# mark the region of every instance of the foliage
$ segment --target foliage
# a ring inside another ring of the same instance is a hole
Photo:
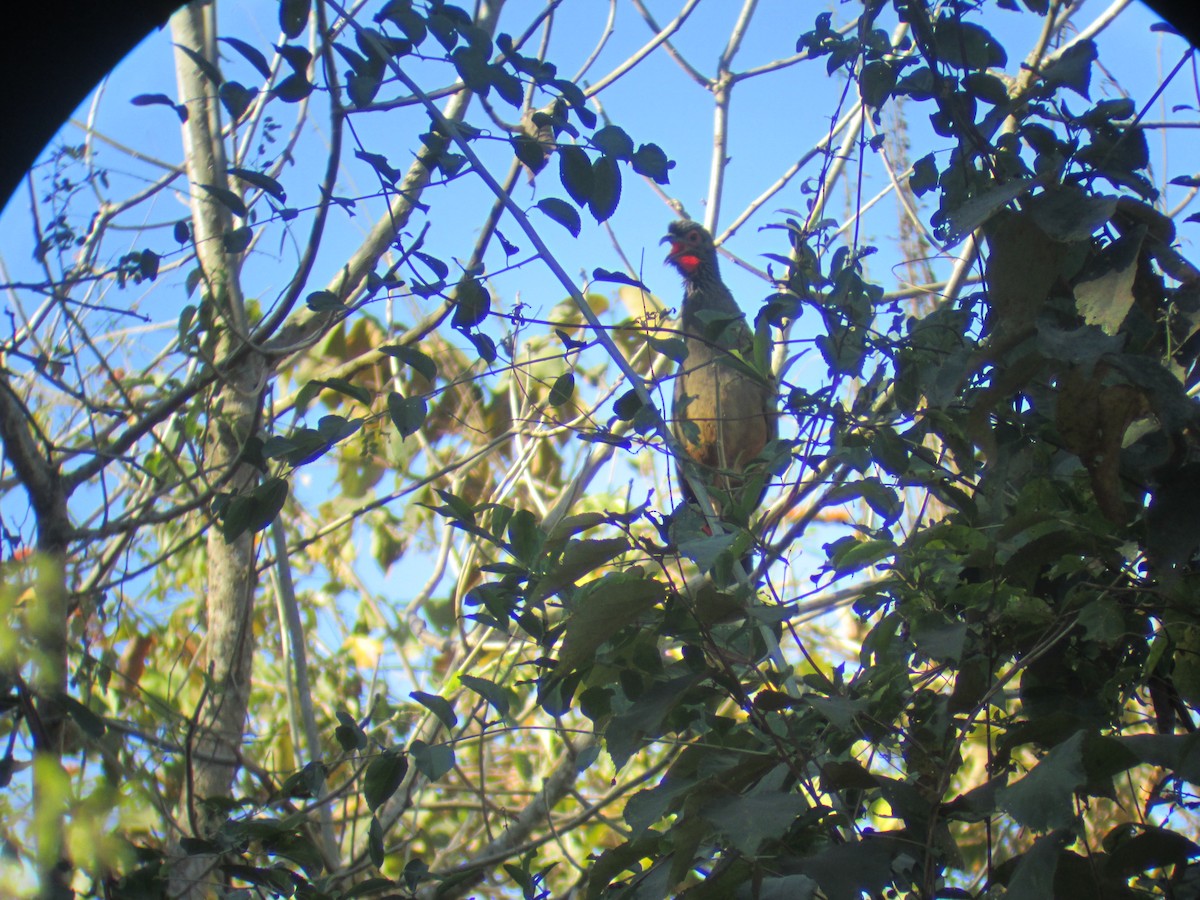
[[[827,897],[1132,897],[1196,895],[1194,706],[1200,704],[1196,407],[1200,274],[1179,251],[1179,227],[1152,176],[1145,108],[1096,89],[1104,17],[1072,39],[1061,3],[870,2],[848,23],[825,11],[795,30],[793,55],[735,73],[731,66],[752,16],[738,20],[711,77],[676,47],[695,2],[664,26],[635,4],[660,41],[596,78],[550,58],[554,3],[523,24],[495,3],[477,18],[443,0],[374,2],[349,19],[340,5],[280,0],[277,46],[220,32],[213,7],[189,7],[172,22],[180,92],[135,95],[136,112],[182,125],[186,159],[138,185],[98,163],[96,125],[41,166],[44,190],[29,197],[37,273],[10,282],[10,332],[0,350],[3,560],[0,690],[5,711],[0,828],[17,861],[6,888],[45,895],[377,897]],[[599,103],[619,77],[642,78],[666,52],[711,92],[717,113],[707,224],[718,223],[730,166],[730,92],[766,79],[791,98],[802,70],[842,91],[828,134],[723,234],[754,218],[769,264],[755,309],[756,354],[731,364],[778,375],[786,439],[769,445],[727,522],[671,505],[665,483],[674,444],[664,423],[666,383],[687,350],[616,235],[635,226],[622,213],[696,165],[695,149]],[[869,247],[861,190],[871,160],[898,199],[897,247]],[[1018,18],[1038,37],[1022,64],[994,21]],[[889,292],[871,263],[896,252],[911,288]],[[598,226],[612,227],[620,269],[599,265]],[[928,152],[908,165],[906,135],[929,121]],[[844,182],[858,194],[840,222],[830,206]],[[800,195],[806,210],[766,211],[774,195]],[[174,190],[189,207],[157,226]],[[565,272],[568,258],[592,275],[581,286]],[[761,561],[749,574],[736,565],[752,547]],[[747,510],[767,480],[769,508]],[[530,296],[564,297],[547,311]]]

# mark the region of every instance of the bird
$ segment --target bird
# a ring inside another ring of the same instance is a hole
[[[747,364],[733,360],[731,351],[739,351],[750,361],[755,340],[743,314],[720,275],[716,248],[712,235],[703,225],[686,219],[672,222],[661,242],[671,245],[666,260],[683,276],[684,292],[679,325],[688,350],[675,379],[671,424],[674,436],[696,466],[707,487],[716,488],[719,495],[712,497],[718,516],[728,513],[731,499],[746,517],[760,504],[765,490],[765,480],[755,497],[738,497],[745,483],[746,469],[778,435],[777,389],[770,375],[758,375]],[[696,500],[684,474],[684,464],[677,460],[678,481],[685,503]]]

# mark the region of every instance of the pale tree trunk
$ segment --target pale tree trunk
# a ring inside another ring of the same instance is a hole
[[[220,371],[209,406],[205,461],[208,480],[222,482],[221,489],[237,495],[253,487],[258,473],[239,459],[243,446],[259,427],[267,365],[263,357],[251,350],[238,353],[249,330],[238,279],[237,258],[225,252],[221,238],[232,228],[231,213],[198,184],[229,189],[216,90],[186,54],[176,50],[176,66],[180,102],[186,103],[189,116],[184,128],[184,145],[192,202],[192,223],[198,262],[204,274],[201,285],[213,307],[216,334],[202,350]],[[208,530],[207,553],[206,628],[203,663],[210,680],[202,701],[195,710],[188,737],[187,784],[178,822],[189,836],[209,839],[224,821],[223,815],[209,811],[204,800],[229,797],[239,765],[249,697],[254,644],[252,622],[256,583],[253,534],[246,533],[229,543],[215,525]],[[171,897],[196,898],[223,893],[223,879],[217,869],[218,857],[195,855],[178,860],[172,871]],[[174,42],[214,60],[215,9],[195,2],[176,13],[170,20]]]

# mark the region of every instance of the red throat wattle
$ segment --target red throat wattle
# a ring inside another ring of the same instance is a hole
[[[683,272],[690,275],[700,266],[701,262],[700,258],[693,254],[687,252],[683,244],[672,242],[670,258]]]

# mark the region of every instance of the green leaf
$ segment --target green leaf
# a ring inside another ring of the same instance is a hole
[[[553,384],[547,401],[549,405],[556,408],[565,405],[572,399],[575,389],[575,377],[573,372],[568,371],[560,375]]]
[[[221,520],[221,529],[226,542],[231,543],[247,531],[255,533],[264,529],[272,522],[282,509],[288,495],[288,484],[283,478],[268,478],[252,492],[232,498],[224,510]]]
[[[372,863],[377,869],[381,869],[385,860],[384,836],[382,826],[376,816],[372,815],[369,827],[368,838],[368,852]],[[392,882],[388,881],[386,885],[390,886]]]
[[[786,766],[779,766],[745,795],[715,798],[703,803],[700,814],[724,833],[733,847],[741,853],[754,856],[763,842],[786,833],[791,823],[808,808],[804,798],[795,793],[783,790],[782,786],[787,774]]]
[[[427,35],[426,21],[421,15],[412,9],[409,0],[392,1],[386,4],[377,21],[383,19],[390,21],[400,28],[413,45],[419,45],[424,41]]]
[[[328,379],[313,379],[309,383],[315,385],[325,387],[352,398],[365,406],[370,406],[372,398],[370,391],[360,385],[356,385],[343,378],[330,378]]]
[[[1070,832],[1064,829],[1038,838],[1031,849],[1018,857],[1019,861],[1008,884],[1007,895],[1032,900],[1057,900],[1054,888],[1055,875],[1062,849],[1073,840]]]
[[[685,696],[704,676],[698,674],[691,674],[656,683],[638,697],[626,712],[613,718],[605,732],[605,744],[616,769],[620,770],[634,753],[638,752],[645,742],[661,735],[664,721],[675,708],[681,703]]]
[[[665,597],[664,586],[660,582],[625,573],[609,573],[597,581],[588,584],[586,593],[579,598],[577,610],[567,619],[554,673],[558,677],[566,675],[594,657],[595,651],[609,639]]]
[[[590,574],[630,549],[629,541],[624,536],[604,539],[581,540],[573,539],[568,541],[561,558],[554,568],[530,590],[530,601],[539,602]],[[561,529],[571,526],[568,519],[564,519],[548,539],[553,545],[555,538],[561,540]],[[598,516],[601,522],[608,521],[607,517]],[[584,514],[588,522],[592,519]]]
[[[402,178],[402,173],[390,164],[384,155],[356,149],[354,156],[369,164],[382,179],[390,184],[394,184]]]
[[[803,859],[795,866],[799,873],[810,877],[819,884],[824,896],[831,898],[859,898],[865,893],[869,896],[885,896],[885,890],[895,882],[897,869],[912,858],[912,839],[908,836],[893,837],[887,832],[878,832],[869,836],[841,844],[834,844]]]
[[[587,204],[593,190],[593,174],[592,163],[585,150],[576,145],[565,144],[558,147],[560,168],[559,172],[562,185],[575,203],[581,207]]]
[[[393,422],[403,439],[418,431],[424,423],[428,413],[427,403],[423,397],[412,397],[406,398],[396,392],[390,392],[387,399],[388,409]]]
[[[685,361],[688,355],[687,342],[681,338],[660,339],[647,336],[647,343],[658,353],[678,363]]]
[[[342,749],[347,752],[354,752],[364,749],[367,745],[368,741],[366,733],[355,719],[347,711],[339,709],[336,713],[336,717],[339,723],[335,730],[335,738]]]
[[[838,575],[843,575],[875,565],[883,560],[894,556],[897,550],[896,544],[890,540],[852,540],[843,545],[832,559],[834,570]]]
[[[500,96],[513,107],[521,108],[524,98],[524,88],[522,82],[518,78],[499,66],[493,65],[488,67],[490,82]]]
[[[58,704],[76,724],[84,734],[91,738],[96,739],[102,738],[106,731],[106,725],[104,719],[90,708],[73,697],[66,693],[59,693],[56,698]]]
[[[1078,731],[1069,738],[1056,746],[1021,780],[1004,788],[1000,795],[1000,805],[1019,824],[1040,832],[1069,827],[1075,822],[1074,795],[1087,782],[1082,756],[1084,732]]]
[[[1133,287],[1138,268],[1138,259],[1145,232],[1144,227],[1119,238],[1098,254],[1094,265],[1080,277],[1074,288],[1077,310],[1086,324],[1099,326],[1107,335],[1116,335],[1134,303]]]
[[[910,635],[918,650],[925,656],[934,661],[956,663],[961,660],[968,631],[966,622],[948,621],[941,613],[931,612],[919,617],[910,624]]]
[[[431,384],[437,379],[437,366],[434,360],[422,352],[412,347],[400,345],[386,345],[379,348],[381,353],[397,359],[410,367]]]
[[[581,231],[581,219],[578,211],[567,202],[558,198],[551,197],[543,199],[536,204],[536,208],[553,220],[567,229],[573,237],[578,237]]]
[[[376,810],[393,795],[403,782],[409,766],[408,760],[403,752],[395,747],[385,750],[368,765],[364,775],[363,786],[363,795],[372,813]]]
[[[409,752],[419,771],[430,781],[436,781],[453,769],[455,762],[455,755],[453,749],[447,745],[430,745],[420,740],[415,740],[410,744]]]
[[[1142,762],[1167,769],[1179,777],[1196,785],[1200,785],[1200,731],[1184,735],[1154,735],[1150,734],[1123,736],[1117,739]]]
[[[1113,195],[1087,194],[1079,188],[1063,185],[1030,198],[1028,208],[1039,228],[1049,236],[1063,242],[1087,241],[1097,230],[1111,220],[1116,210],[1118,198]]]
[[[138,256],[139,272],[140,276],[146,280],[153,281],[156,277],[158,273],[160,258],[158,254],[148,249],[143,249]]]
[[[518,509],[508,521],[507,534],[511,550],[517,560],[527,566],[532,566],[541,553],[543,538],[535,516],[529,509]]]
[[[320,796],[324,788],[327,771],[322,763],[314,761],[309,763],[288,777],[280,787],[279,794],[284,797],[310,799]]]
[[[414,890],[420,882],[426,880],[429,872],[429,867],[423,860],[416,858],[409,861],[405,866],[402,872],[402,877],[406,885],[410,891]]]
[[[1110,853],[1106,869],[1126,878],[1152,870],[1186,865],[1188,860],[1200,855],[1200,847],[1186,836],[1166,829],[1144,824],[1122,823],[1113,828],[1104,838],[1103,843]]]
[[[616,161],[612,157],[602,156],[593,162],[593,189],[588,201],[588,209],[599,224],[610,218],[618,206],[621,194],[621,175]]]
[[[413,691],[408,695],[435,714],[447,729],[452,729],[458,724],[458,719],[451,703],[439,696],[421,691]]]
[[[466,674],[460,674],[459,679],[465,686],[482,697],[503,717],[507,717],[511,704],[512,697],[509,690],[488,680]]]
[[[338,312],[346,310],[345,306],[335,293],[325,290],[310,293],[305,300],[308,308],[315,312]]]
[[[969,199],[956,208],[946,212],[946,229],[945,240],[948,246],[955,244],[986,222],[998,211],[1028,191],[1034,179],[1019,178],[991,188]]]

